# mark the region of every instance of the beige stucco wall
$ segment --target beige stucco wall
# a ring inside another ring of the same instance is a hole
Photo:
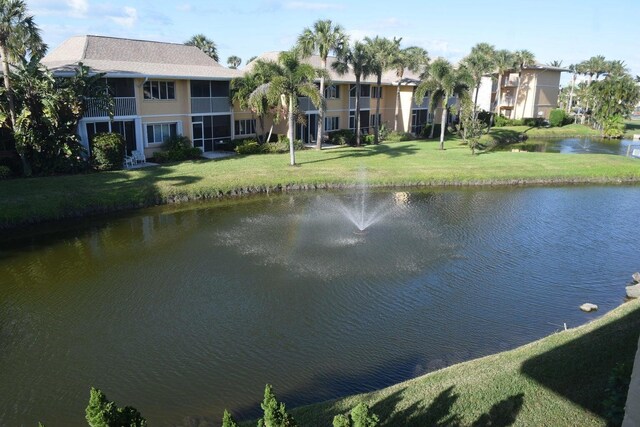
[[[175,123],[180,122],[182,126],[182,130],[181,134],[191,139],[192,137],[191,120],[189,116],[185,115],[168,115],[160,117],[148,117],[143,116],[141,119],[142,125],[142,135],[145,152],[145,155],[150,156],[156,151],[160,149],[162,144],[147,144],[147,133],[146,127],[148,124],[169,123]]]
[[[144,100],[143,91],[144,79],[135,79],[137,111],[140,116],[180,114],[190,114],[189,83],[187,80],[181,80],[175,81],[175,100]]]

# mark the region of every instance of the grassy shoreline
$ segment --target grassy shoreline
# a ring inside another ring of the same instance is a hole
[[[334,415],[347,412],[360,402],[365,402],[381,417],[381,426],[423,426],[427,425],[456,426],[520,425],[527,426],[607,426],[604,402],[607,395],[605,391],[611,372],[618,363],[633,364],[640,331],[640,300],[634,300],[621,305],[605,315],[579,327],[556,333],[512,350],[457,364],[380,390],[296,408],[290,411],[300,426],[329,426]]]
[[[230,197],[247,194],[314,189],[348,188],[362,182],[364,172],[368,185],[375,187],[403,187],[501,185],[617,184],[640,182],[640,163],[620,156],[602,155],[575,156],[541,153],[492,152],[475,156],[456,137],[445,142],[445,151],[438,150],[438,142],[421,140],[362,147],[345,147],[322,151],[306,150],[297,153],[298,166],[288,166],[288,155],[274,154],[232,157],[218,160],[193,161],[135,170],[127,170],[79,175],[7,180],[0,185],[0,229],[11,229],[25,225],[171,203]]]

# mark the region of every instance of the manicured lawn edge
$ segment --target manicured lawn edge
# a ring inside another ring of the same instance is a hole
[[[420,140],[354,148],[347,147],[321,151],[309,150],[297,153],[300,166],[292,167],[287,165],[288,156],[273,154],[235,157],[213,161],[201,160],[128,171],[117,171],[80,175],[6,180],[0,186],[0,229],[14,229],[25,225],[127,210],[164,204],[301,190],[346,189],[365,184],[380,188],[592,184],[623,184],[640,182],[640,162],[620,156],[598,155],[571,156],[558,154],[495,152],[472,157],[468,148],[454,138],[447,141],[445,151],[437,150],[437,142]]]
[[[636,300],[623,304],[605,315],[579,327],[556,333],[512,350],[457,364],[384,389],[297,408],[290,411],[300,426],[329,426],[334,415],[346,412],[361,402],[367,402],[381,418],[383,426],[426,425],[501,425],[606,426],[604,401],[609,378],[614,367],[619,363],[633,364],[640,331],[640,300]],[[446,419],[451,423],[441,424]]]

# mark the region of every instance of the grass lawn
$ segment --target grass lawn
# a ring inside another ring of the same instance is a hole
[[[568,183],[640,181],[640,164],[637,160],[608,155],[565,155],[537,153],[492,152],[472,157],[469,149],[454,138],[446,142],[444,151],[438,150],[438,142],[422,140],[363,147],[344,147],[322,151],[308,150],[297,153],[298,166],[288,166],[288,154],[240,156],[217,160],[201,160],[135,170],[106,172],[80,175],[7,180],[0,185],[0,229],[17,225],[179,201],[219,197],[239,190],[274,191],[304,187],[346,186],[359,182],[364,169],[369,184],[379,186],[509,184],[520,183]]]
[[[635,300],[621,306],[587,325],[558,333],[513,350],[456,365],[377,391],[295,409],[291,412],[300,426],[330,426],[333,415],[347,412],[360,402],[367,402],[380,417],[382,426],[555,426],[606,426],[604,401],[608,379],[614,367],[621,362],[632,366],[640,332],[640,300]]]

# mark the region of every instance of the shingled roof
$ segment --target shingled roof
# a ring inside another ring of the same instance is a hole
[[[337,57],[327,56],[327,68],[331,81],[335,83],[355,83],[355,75],[351,70],[343,75],[338,74],[332,67],[332,64],[337,61]],[[271,51],[262,54],[245,66],[245,72],[251,71],[252,67],[256,60],[260,60],[277,62],[280,51]],[[382,74],[381,83],[387,85],[397,85],[399,80],[396,74],[395,70],[388,70]],[[419,74],[413,73],[406,69],[403,78],[402,85],[415,84],[419,83]],[[303,62],[307,63],[317,68],[322,68],[322,63],[319,55],[313,55],[304,59]],[[370,75],[365,79],[361,79],[361,83],[376,84],[376,75]]]
[[[84,35],[69,38],[49,54],[43,58],[42,63],[56,73],[61,74],[73,72],[79,61],[96,72],[106,73],[108,77],[139,77],[162,78],[205,79],[229,79],[242,76],[242,72],[237,70],[224,67],[194,46],[187,46],[183,44],[127,39],[91,35]]]

